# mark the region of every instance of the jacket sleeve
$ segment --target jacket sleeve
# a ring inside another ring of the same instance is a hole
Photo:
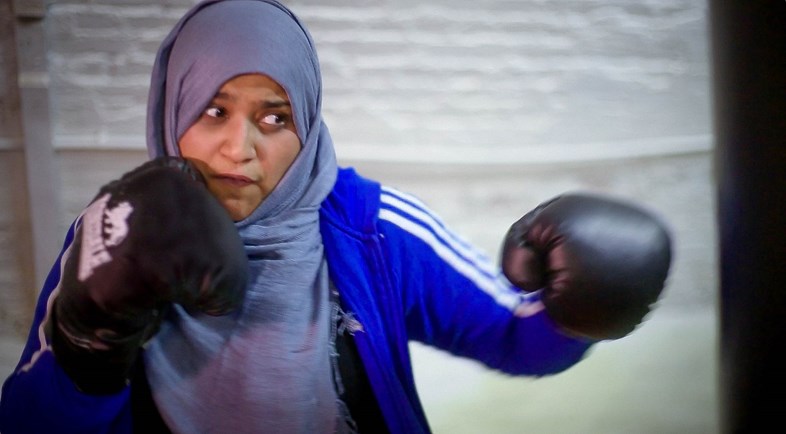
[[[541,376],[563,371],[582,359],[593,342],[573,338],[560,332],[547,315],[537,293],[525,294],[513,287],[490,259],[451,231],[433,212],[415,198],[390,188],[382,187],[379,226],[395,285],[401,288],[407,329],[410,338],[445,350],[455,355],[471,358],[509,374]]]
[[[62,267],[68,257],[77,222],[72,225],[67,233],[62,251],[53,266],[40,293],[31,329],[19,362],[14,372],[5,380],[0,397],[0,431],[4,434],[31,433],[131,433],[129,386],[117,394],[96,396],[81,393],[57,363],[52,353],[46,328],[52,303],[60,290],[60,279]]]

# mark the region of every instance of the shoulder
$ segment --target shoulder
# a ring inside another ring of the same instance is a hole
[[[351,227],[363,232],[371,232],[375,228],[380,206],[380,195],[382,188],[380,183],[360,175],[355,169],[351,168],[340,168],[334,188],[322,204],[320,212],[322,219],[331,224]]]
[[[353,168],[341,168],[338,172],[337,181],[332,191],[322,204],[320,211],[323,229],[336,229],[362,237],[397,228],[413,234],[434,233],[441,233],[445,231],[444,223],[430,208],[415,196],[362,176]]]

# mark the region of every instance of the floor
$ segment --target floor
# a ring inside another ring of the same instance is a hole
[[[718,432],[716,344],[717,324],[715,312],[707,307],[696,310],[657,310],[645,324],[632,334],[618,341],[599,344],[585,360],[559,375],[534,379],[514,378],[491,372],[472,362],[447,358],[444,354],[423,347],[413,347],[417,380],[422,400],[435,433],[466,434],[474,433],[623,434],[706,434]]]

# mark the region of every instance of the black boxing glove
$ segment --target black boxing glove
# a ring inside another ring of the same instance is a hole
[[[146,163],[104,186],[84,212],[62,272],[61,285],[54,300],[49,326],[52,349],[58,363],[82,392],[97,394],[116,392],[124,387],[140,348],[157,330],[167,308],[173,303],[181,304],[187,311],[218,315],[227,313],[241,304],[247,280],[247,260],[240,237],[229,215],[208,191],[199,172],[185,159],[164,157]]]
[[[525,291],[542,290],[542,301],[550,318],[565,331],[571,334],[598,340],[620,338],[630,333],[643,319],[662,292],[671,262],[671,242],[669,233],[661,221],[649,212],[631,204],[600,196],[581,194],[567,194],[545,202],[513,224],[506,236],[501,256],[502,270],[510,282]]]

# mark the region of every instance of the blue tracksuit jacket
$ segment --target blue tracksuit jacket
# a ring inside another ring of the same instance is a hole
[[[537,294],[523,295],[500,276],[498,267],[454,234],[431,212],[415,198],[361,177],[351,169],[341,169],[334,190],[321,207],[321,229],[331,278],[340,292],[344,310],[353,312],[363,329],[354,334],[356,345],[387,424],[392,433],[421,433],[430,431],[416,391],[407,341],[414,340],[443,349],[455,355],[475,359],[492,368],[516,375],[548,375],[567,369],[583,357],[592,343],[571,338],[558,332],[543,310]],[[33,433],[132,433],[129,387],[115,395],[93,396],[80,393],[57,364],[50,350],[44,328],[47,311],[58,291],[61,268],[73,239],[74,225],[67,233],[61,254],[52,269],[40,295],[31,331],[17,369],[4,383],[0,403],[0,430],[2,434]]]

